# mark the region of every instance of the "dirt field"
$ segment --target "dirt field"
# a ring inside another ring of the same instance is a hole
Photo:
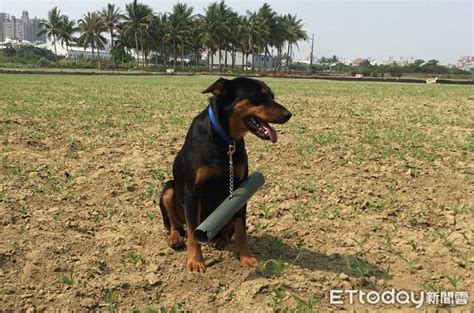
[[[173,158],[180,147],[192,118],[206,106],[206,96],[199,93],[217,77],[103,77],[28,75],[0,75],[0,311],[44,310],[175,311],[299,311],[359,308],[413,310],[413,305],[330,305],[329,289],[343,289],[427,291],[469,291],[470,297],[468,305],[444,306],[454,311],[474,309],[473,243],[474,211],[474,91],[471,86],[331,82],[303,80],[265,79],[277,96],[295,115],[289,123],[278,127],[279,141],[276,145],[247,135],[250,169],[263,171],[267,183],[250,201],[248,223],[251,248],[260,261],[259,269],[249,269],[240,265],[232,249],[221,251],[203,248],[208,270],[204,275],[185,271],[185,252],[175,252],[168,247],[159,209],[154,202],[156,193],[170,176]],[[435,310],[443,306],[423,306]]]

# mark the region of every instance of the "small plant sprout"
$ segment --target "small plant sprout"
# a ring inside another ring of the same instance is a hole
[[[109,313],[113,313],[116,312],[116,298],[114,294],[112,289],[108,289],[106,296],[106,302],[108,305],[108,311]]]
[[[356,244],[359,250],[359,252],[364,253],[364,247],[369,237],[367,236],[362,237],[364,238],[358,239],[354,238],[352,239]]]
[[[463,280],[462,278],[455,275],[449,276],[451,275],[448,275],[446,276],[448,280],[452,287],[456,289],[461,281]]]
[[[69,286],[71,286],[74,284],[73,271],[73,270],[68,271],[70,272],[61,272],[59,275],[60,280],[65,284]]]
[[[438,237],[441,241],[443,245],[447,248],[449,252],[455,252],[456,250],[454,243],[458,238],[452,240],[448,238],[455,232],[453,231],[448,234],[443,233],[443,232],[438,229],[435,229],[434,232]]]
[[[282,285],[276,286],[278,287],[273,288],[272,292],[273,294],[268,299],[269,304],[271,305],[275,313],[276,312],[280,312],[283,308],[283,300],[285,296],[285,292]]]

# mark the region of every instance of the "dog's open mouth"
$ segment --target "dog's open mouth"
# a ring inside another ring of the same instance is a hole
[[[264,140],[270,140],[274,143],[278,142],[277,141],[277,134],[275,130],[266,122],[254,116],[249,116],[244,119],[244,120],[247,127],[250,131],[258,137]]]

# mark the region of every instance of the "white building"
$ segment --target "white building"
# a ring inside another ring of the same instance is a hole
[[[253,63],[256,69],[265,67],[265,68],[269,69],[273,68],[274,59],[271,55],[267,55],[265,60],[265,54],[260,54],[248,55],[248,62],[249,63],[245,64],[246,60],[246,56],[243,56],[243,52],[237,51],[235,54],[234,66],[240,67],[244,64],[247,68],[251,68]],[[226,60],[226,51],[221,51],[221,59],[219,63],[219,52],[217,51],[213,56],[212,61],[213,59],[213,67],[219,66],[219,64],[222,66],[228,65],[226,66],[228,67],[232,66],[233,61],[231,52],[227,52],[227,63]],[[207,60],[207,53],[203,53],[202,57]]]
[[[90,59],[100,57],[100,59],[107,60],[111,60],[112,56],[108,49],[106,50],[100,50],[98,54],[97,49],[94,49],[94,55],[92,54],[92,50],[90,47],[86,48],[81,47],[76,44],[71,44],[71,46],[67,47],[61,44],[60,40],[56,40],[56,49],[58,56],[63,56],[69,59],[73,59],[74,60],[82,58]],[[45,48],[55,53],[55,47],[53,41],[48,38],[46,42]]]
[[[415,62],[414,57],[408,57],[400,56],[398,59],[391,56],[389,58],[382,61],[382,64],[385,65],[391,65],[406,66]]]

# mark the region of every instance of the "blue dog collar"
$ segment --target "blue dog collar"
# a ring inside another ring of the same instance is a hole
[[[227,144],[232,145],[234,142],[234,140],[226,133],[217,120],[216,116],[215,115],[211,106],[209,104],[208,109],[208,113],[211,123],[212,128],[216,131],[219,135]]]

